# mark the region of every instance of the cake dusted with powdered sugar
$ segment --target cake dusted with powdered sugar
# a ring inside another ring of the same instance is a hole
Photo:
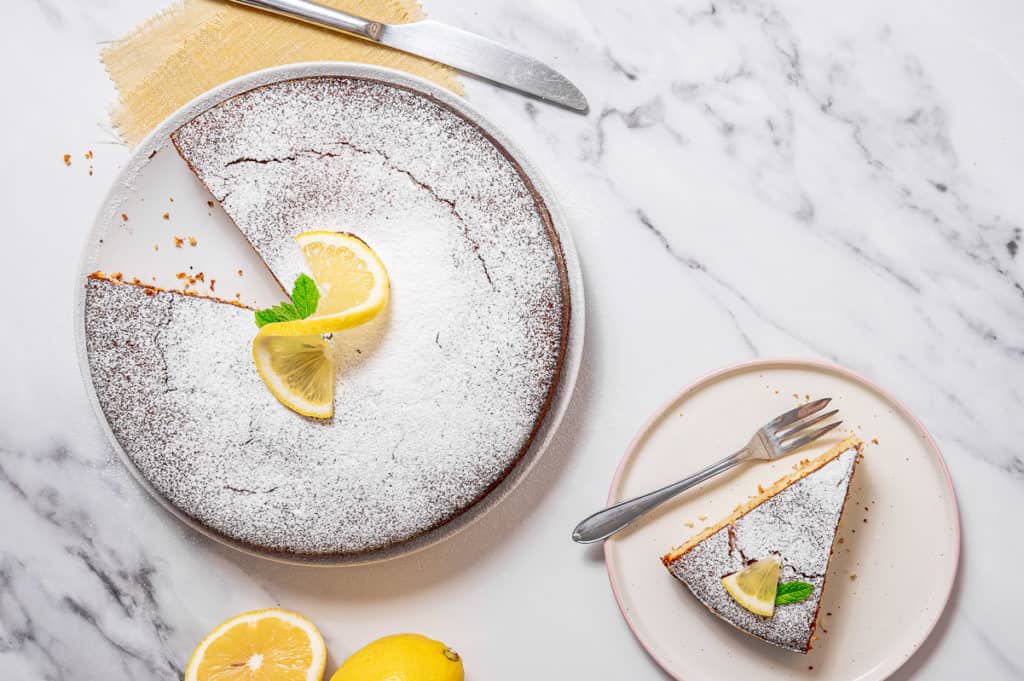
[[[816,459],[805,463],[797,470],[741,506],[729,517],[705,530],[661,559],[671,574],[685,584],[697,599],[718,616],[741,630],[771,643],[796,652],[806,653],[811,647],[837,529],[860,455],[861,442],[856,438],[849,438]],[[723,588],[722,578],[741,570],[751,562],[775,556],[781,561],[780,582],[797,581],[809,583],[814,588],[807,600],[776,607],[772,616],[764,617],[746,610]]]
[[[372,245],[388,268],[392,290],[390,306],[375,321],[333,337],[339,369],[333,420],[323,424],[289,411],[263,386],[250,357],[255,328],[252,312],[220,302],[93,277],[86,282],[85,335],[90,369],[98,400],[117,441],[147,484],[178,511],[217,535],[255,550],[302,558],[347,556],[393,547],[459,517],[502,481],[528,449],[553,397],[562,364],[569,324],[568,284],[561,249],[545,205],[519,166],[478,126],[430,98],[381,81],[344,77],[313,77],[266,85],[231,98],[193,119],[172,136],[179,153],[221,204],[281,284],[289,285],[303,265],[293,236],[312,229],[350,230]]]

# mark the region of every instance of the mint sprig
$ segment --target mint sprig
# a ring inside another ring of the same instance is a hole
[[[270,323],[299,320],[309,317],[315,312],[319,299],[319,292],[313,279],[305,274],[300,274],[294,282],[291,297],[291,302],[282,303],[272,307],[255,311],[256,326],[261,327]]]
[[[800,581],[791,581],[779,584],[776,594],[775,601],[775,605],[784,605],[801,602],[807,599],[813,593],[814,587],[812,584]]]

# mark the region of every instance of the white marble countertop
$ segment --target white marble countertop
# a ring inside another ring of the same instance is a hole
[[[944,451],[961,503],[964,547],[956,592],[935,633],[894,679],[1023,679],[1024,662],[1021,518],[1024,510],[1024,252],[1024,193],[1017,187],[1024,150],[1023,4],[1008,2],[692,0],[664,3],[428,0],[430,15],[497,38],[556,64],[583,88],[593,108],[585,118],[471,81],[469,96],[479,109],[507,132],[546,174],[564,201],[582,258],[588,298],[585,364],[569,414],[546,457],[513,496],[462,535],[427,551],[381,565],[339,570],[287,567],[244,556],[199,537],[152,503],[107,447],[85,398],[72,339],[72,299],[80,250],[101,197],[128,155],[105,123],[114,92],[97,58],[97,49],[158,9],[165,0],[19,0],[2,4],[6,103],[0,110],[4,158],[0,191],[6,216],[0,262],[9,280],[0,350],[0,664],[3,679],[175,679],[200,635],[229,614],[274,603],[305,613],[321,625],[335,662],[371,638],[399,630],[419,630],[455,644],[468,661],[470,680],[665,678],[627,630],[613,599],[599,552],[572,545],[567,536],[575,521],[602,501],[623,448],[651,410],[694,377],[726,364],[761,356],[819,356],[847,366],[888,387],[924,421]],[[80,161],[66,169],[61,155],[95,150],[93,176]]]

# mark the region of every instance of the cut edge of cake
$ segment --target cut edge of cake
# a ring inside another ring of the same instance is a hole
[[[706,528],[693,537],[661,557],[661,562],[667,566],[689,551],[697,544],[719,531],[725,526],[734,524],[736,520],[798,481],[823,467],[849,449],[855,448],[860,452],[863,447],[862,441],[856,436],[849,436],[824,453],[812,460],[802,460],[797,470],[777,480],[769,486],[736,507],[731,514],[719,522]]]
[[[147,295],[153,295],[157,293],[163,293],[203,299],[248,310],[254,310],[254,308],[239,301],[217,297],[186,290],[162,288],[154,285],[144,283],[136,278],[132,280],[125,280],[120,273],[108,273],[101,270],[96,270],[87,275],[86,279],[91,280],[104,281],[114,285],[126,285],[133,286],[143,289]]]

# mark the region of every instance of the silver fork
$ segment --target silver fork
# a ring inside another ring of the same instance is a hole
[[[575,542],[585,544],[601,541],[620,531],[651,510],[681,493],[745,461],[757,459],[772,460],[790,453],[816,440],[840,425],[842,421],[827,424],[810,432],[807,429],[837,414],[836,409],[811,419],[806,418],[817,413],[830,403],[831,398],[822,398],[783,413],[757,430],[748,443],[735,453],[686,478],[641,496],[621,502],[590,515],[575,527],[572,537]]]

